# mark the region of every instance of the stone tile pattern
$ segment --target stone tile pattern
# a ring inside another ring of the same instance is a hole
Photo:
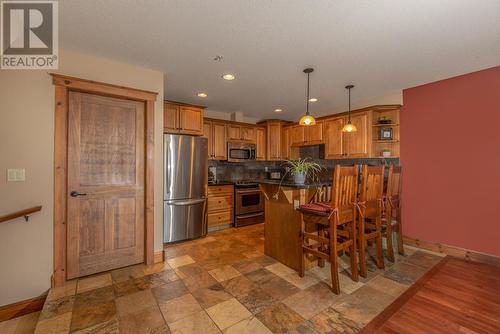
[[[302,279],[291,269],[263,254],[264,225],[255,225],[246,227],[221,231],[204,238],[166,247],[167,262],[151,266],[137,265],[68,282],[65,286],[51,290],[41,314],[24,319],[26,333],[32,333],[36,322],[35,333],[269,333],[355,333],[393,301],[421,276],[440,260],[438,256],[408,247],[405,257],[398,255],[395,264],[386,261],[386,270],[380,270],[372,263],[374,254],[369,250],[368,277],[354,283],[350,278],[348,257],[340,257],[341,295],[334,295],[330,289],[330,269],[328,264],[323,268],[316,267],[308,271]],[[0,333],[19,333],[22,321],[0,323]]]

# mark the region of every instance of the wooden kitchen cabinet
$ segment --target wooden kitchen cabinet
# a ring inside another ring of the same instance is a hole
[[[229,226],[233,224],[234,202],[234,185],[208,185],[207,202],[207,222],[209,231],[220,229],[220,226]]]
[[[350,158],[364,158],[369,157],[369,132],[368,123],[369,119],[367,113],[361,113],[359,114],[351,114],[351,123],[356,126],[357,131],[352,133],[346,133],[342,132],[342,128],[348,122],[348,117],[346,116],[325,120],[325,159]]]
[[[317,122],[315,125],[305,126],[305,138],[306,144],[318,144],[323,142],[323,134],[324,126],[323,122]]]
[[[343,136],[342,129],[344,125],[344,117],[324,121],[325,131],[325,159],[335,159],[344,157],[344,149]]]
[[[225,123],[206,120],[205,119],[203,127],[203,136],[208,138],[208,160],[227,160],[227,146],[226,131],[226,127]]]
[[[283,127],[281,134],[281,158],[284,159],[290,159],[290,143],[289,139],[290,129],[289,127]]]
[[[228,124],[227,129],[227,134],[228,140],[241,141],[256,142],[256,131],[255,127],[249,126],[243,126],[236,124]]]
[[[264,128],[258,127],[260,128],[256,128],[256,159],[259,160],[266,160],[266,129]]]
[[[295,146],[302,145],[306,142],[305,135],[305,126],[300,125],[297,125],[290,127],[290,139],[289,137],[290,142],[290,146]]]
[[[204,128],[204,107],[190,105],[166,101],[164,104],[164,132],[167,133],[179,134],[198,135],[203,135]]]

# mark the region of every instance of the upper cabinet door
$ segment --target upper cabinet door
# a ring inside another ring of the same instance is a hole
[[[178,133],[179,131],[179,106],[174,104],[168,103],[164,103],[164,132],[171,133]]]
[[[212,122],[212,130],[213,154],[212,158],[216,160],[227,160],[227,145],[226,128],[226,124],[217,122]]]
[[[318,122],[314,125],[305,127],[305,137],[306,142],[322,142],[323,140],[323,126],[324,126],[323,122]]]
[[[208,140],[208,160],[213,159],[213,154],[214,156],[213,149],[213,142],[212,123],[209,121],[204,121],[203,130],[203,136],[207,138]]]
[[[256,128],[254,127],[250,127],[242,126],[241,129],[241,139],[245,141],[257,142],[256,141]]]
[[[338,118],[336,119],[328,120],[324,122],[325,128],[325,159],[334,159],[343,157],[345,155],[342,129],[344,125],[344,118]]]
[[[290,145],[299,145],[304,143],[305,141],[305,129],[304,131],[305,126],[298,125],[296,126],[292,126],[290,129]]]
[[[256,131],[256,156],[257,160],[265,160],[266,158],[266,133],[265,128],[257,128]]]
[[[227,128],[227,139],[230,140],[241,140],[241,126],[237,125],[228,125]]]
[[[268,131],[267,136],[268,136],[267,140],[268,158],[270,160],[281,160],[281,125],[278,123],[272,123],[267,126]]]
[[[284,159],[290,159],[290,144],[289,140],[290,128],[288,127],[284,127],[281,132],[281,158]]]
[[[196,135],[203,135],[203,109],[199,108],[183,106],[180,106],[179,114],[180,116],[180,123],[179,128],[180,126],[181,133]]]
[[[346,148],[346,152],[349,157],[356,158],[363,158],[369,156],[368,137],[368,116],[365,112],[360,114],[356,114],[351,116],[351,120],[352,124],[356,126],[357,131],[352,133],[344,133],[345,142]]]

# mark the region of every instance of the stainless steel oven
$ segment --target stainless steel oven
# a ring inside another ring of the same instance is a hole
[[[239,227],[264,222],[264,201],[263,196],[257,184],[246,184],[242,185],[237,183],[235,191],[235,226]]]
[[[241,142],[228,142],[227,147],[228,151],[227,154],[229,162],[243,162],[251,160],[256,160],[256,144],[247,143]]]

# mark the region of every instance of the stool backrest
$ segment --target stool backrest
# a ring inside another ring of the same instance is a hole
[[[389,169],[386,196],[394,200],[399,200],[401,195],[402,179],[402,168],[401,166],[397,166],[391,165]]]
[[[331,202],[332,195],[331,190],[332,189],[331,185],[324,185],[320,187],[319,186],[311,201],[311,203],[325,202]]]
[[[383,193],[384,179],[384,166],[373,166],[363,165],[362,169],[361,182],[361,187],[359,199],[360,202],[367,202],[381,201]]]
[[[356,201],[358,188],[358,177],[359,171],[358,165],[350,166],[342,166],[336,165],[334,172],[333,181],[332,208],[337,208],[340,210],[353,207],[353,203]]]

